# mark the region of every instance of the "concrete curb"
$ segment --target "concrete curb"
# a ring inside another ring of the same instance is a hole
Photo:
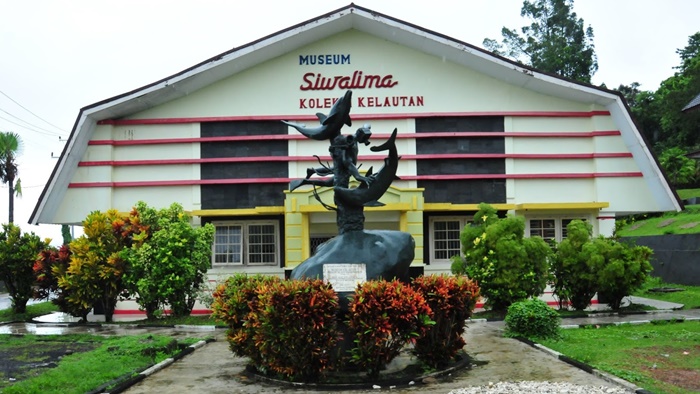
[[[107,394],[116,394],[124,391],[143,380],[147,377],[169,366],[175,362],[192,353],[196,350],[201,348],[208,343],[216,341],[213,339],[208,340],[202,340],[190,345],[172,357],[164,360],[142,371],[133,377],[120,381],[120,377],[106,384],[95,390],[90,392],[92,394],[102,393]],[[106,391],[106,387],[110,385],[113,382],[118,382],[111,391]]]

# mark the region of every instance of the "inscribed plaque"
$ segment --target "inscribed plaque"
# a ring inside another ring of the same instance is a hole
[[[323,264],[323,279],[331,284],[336,292],[351,292],[355,290],[358,284],[365,282],[367,277],[365,264]]]

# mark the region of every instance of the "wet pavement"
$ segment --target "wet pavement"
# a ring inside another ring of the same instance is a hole
[[[61,319],[70,320],[67,316],[55,315],[41,318],[45,322],[0,324],[0,334],[31,334],[46,335],[53,334],[86,333],[98,335],[123,335],[152,334],[167,335],[177,338],[191,337],[216,339],[190,354],[147,377],[127,390],[129,394],[160,392],[177,393],[205,392],[210,393],[280,393],[292,391],[302,393],[320,391],[302,387],[296,388],[284,387],[256,381],[243,374],[248,359],[233,356],[226,341],[224,329],[207,326],[147,327],[135,325],[98,324],[78,325],[68,322],[54,322]],[[451,375],[392,389],[395,393],[447,393],[452,390],[472,386],[486,385],[490,382],[506,381],[513,382],[525,380],[534,381],[566,382],[585,385],[615,387],[621,386],[607,377],[595,376],[560,360],[548,352],[535,348],[517,340],[502,337],[503,322],[487,322],[483,320],[469,321],[465,336],[465,351],[478,362],[487,362],[470,370],[459,371]],[[653,313],[624,315],[601,313],[582,318],[563,319],[562,327],[572,328],[584,325],[600,325],[630,323],[644,323],[654,320],[700,320],[700,310],[678,310],[682,305],[666,303],[633,297],[629,301],[639,304],[649,304],[661,309]],[[376,392],[376,389],[346,391],[349,392]],[[117,316],[120,320],[142,318]],[[99,320],[101,316],[92,316],[90,320]],[[604,306],[593,306],[592,309],[600,309]]]

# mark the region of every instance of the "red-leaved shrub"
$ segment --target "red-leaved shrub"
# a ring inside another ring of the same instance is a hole
[[[317,380],[327,371],[333,369],[333,350],[341,335],[337,328],[338,298],[332,287],[321,280],[283,280],[269,276],[237,274],[231,277],[213,292],[212,316],[228,325],[228,339],[231,349],[236,355],[250,357],[253,366],[263,373],[273,373],[290,380],[312,381]]]
[[[316,381],[328,371],[333,369],[333,350],[341,336],[337,324],[338,320],[337,315],[339,310],[338,297],[331,285],[319,279],[306,279],[304,280],[289,280],[277,282],[261,283],[258,288],[258,299],[257,308],[252,308],[249,323],[255,332],[254,337],[255,345],[260,355],[262,369],[278,374],[287,379],[298,381]]]
[[[466,319],[470,317],[479,297],[479,287],[475,282],[463,276],[437,275],[417,277],[413,282],[413,288],[422,294],[433,313],[432,318],[435,324],[431,326],[425,335],[417,339],[414,348],[414,352],[419,360],[434,368],[440,368],[446,366],[449,361],[456,356],[466,343],[462,337],[466,326]]]
[[[65,276],[70,264],[71,251],[67,245],[63,245],[58,249],[51,247],[44,250],[39,253],[33,266],[33,270],[37,285],[34,290],[34,298],[39,299],[51,299],[51,302],[58,307],[60,311],[82,318],[83,321],[87,321],[87,316],[91,310],[92,306],[85,307],[81,305],[73,304],[68,302],[67,298],[69,294],[69,290],[59,287],[58,282],[59,277]]]
[[[236,274],[228,279],[213,292],[212,317],[228,325],[227,338],[232,352],[239,356],[249,357],[256,366],[262,362],[254,341],[255,329],[248,324],[252,310],[257,310],[258,296],[258,287],[262,284],[280,282],[279,278],[271,276]]]
[[[427,331],[429,325],[433,323],[430,319],[432,311],[421,294],[409,286],[397,281],[372,280],[359,285],[349,306],[348,325],[354,334],[356,346],[351,350],[352,362],[367,371],[369,377],[376,378],[382,368],[398,355],[405,345],[413,342]]]

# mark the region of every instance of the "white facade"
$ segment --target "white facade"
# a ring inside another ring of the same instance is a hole
[[[318,166],[314,154],[328,162],[328,142],[307,140],[291,127],[278,132],[281,119],[316,124],[315,112],[327,113],[332,103],[348,89],[353,91],[352,126],[342,130],[347,135],[366,122],[372,125],[372,147],[381,144],[396,127],[400,178],[381,200],[386,206],[366,209],[367,228],[388,228],[412,232],[416,241],[416,259],[413,266],[425,272],[449,271],[449,252],[439,240],[454,240],[453,226],[463,226],[483,201],[506,213],[526,217],[526,232],[560,240],[570,219],[584,219],[592,223],[596,234],[612,235],[615,217],[632,213],[681,210],[681,206],[633,122],[620,94],[545,74],[466,44],[354,5],[348,6],[226,53],[140,89],[85,107],[31,218],[31,223],[79,224],[90,211],[114,208],[127,213],[139,199],[158,208],[178,202],[193,215],[195,223],[212,222],[241,236],[243,246],[254,231],[270,232],[276,256],[261,262],[254,255],[242,255],[233,263],[212,261],[212,276],[241,271],[283,275],[310,255],[316,242],[336,234],[335,217],[313,199],[310,186],[289,193],[288,181],[305,177],[307,167]],[[361,146],[359,159],[363,170],[382,167],[383,156]],[[332,193],[321,191],[325,202],[332,202]]]

